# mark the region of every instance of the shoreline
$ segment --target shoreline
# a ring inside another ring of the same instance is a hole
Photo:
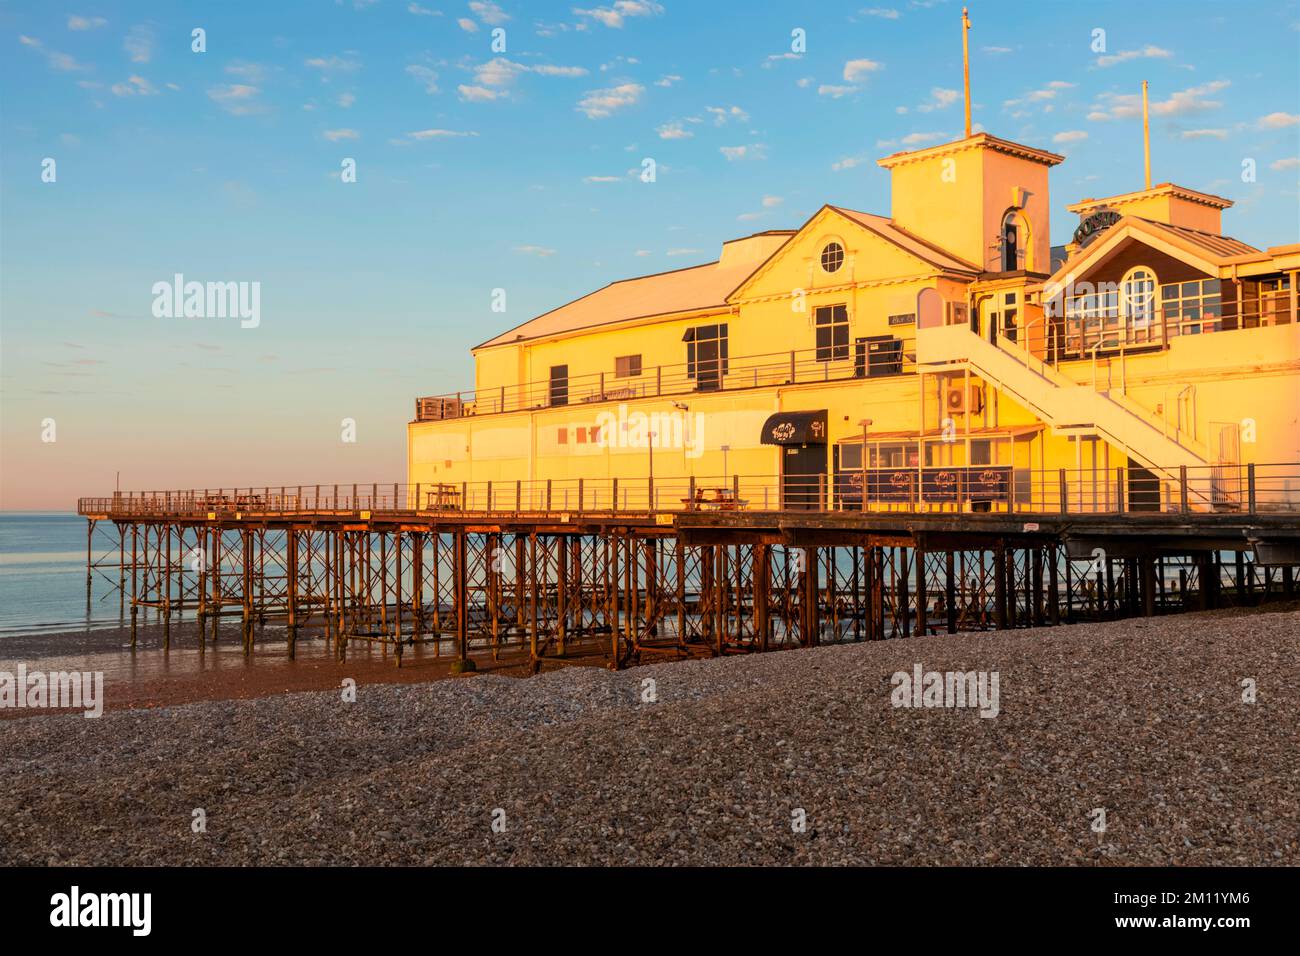
[[[407,648],[399,669],[392,653],[361,642],[349,645],[346,661],[337,661],[321,636],[298,636],[295,659],[290,660],[282,629],[269,627],[259,631],[253,654],[245,658],[238,623],[222,627],[218,644],[208,643],[199,651],[197,625],[192,621],[171,626],[170,649],[164,651],[162,624],[139,624],[136,648],[131,650],[129,626],[9,637],[0,641],[0,671],[13,671],[20,662],[30,670],[104,672],[104,711],[165,707],[205,701],[245,700],[284,694],[338,689],[346,677],[363,684],[413,684],[450,679],[450,654],[435,655],[431,647]],[[475,656],[479,672],[514,677],[529,676],[526,661],[503,655],[501,662]],[[76,713],[68,710],[0,707],[0,721]]]

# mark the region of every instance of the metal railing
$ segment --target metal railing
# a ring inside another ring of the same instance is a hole
[[[356,514],[362,519],[384,513],[422,514],[538,514],[723,512],[860,512],[1062,514],[1181,513],[1300,513],[1300,464],[1250,464],[1170,469],[1168,475],[1121,469],[1022,469],[1004,465],[940,466],[852,469],[831,475],[797,476],[744,475],[655,478],[560,479],[439,483],[366,483],[168,491],[123,492],[107,497],[78,499],[78,514],[118,518],[185,517],[203,520],[306,514]]]
[[[1052,362],[1086,360],[1101,354],[1166,349],[1179,337],[1290,324],[1297,320],[1286,302],[1259,309],[1238,311],[1231,305],[1208,309],[1193,317],[1186,308],[1168,310],[1155,306],[1148,317],[1138,320],[1113,312],[1080,318],[1076,317],[1048,318],[1043,333],[1043,358]],[[1018,328],[1010,337],[1015,342],[1019,336]]]
[[[466,391],[416,398],[416,421],[431,421],[470,416],[659,397],[778,385],[799,384],[904,374],[916,371],[915,338],[879,338],[836,347],[805,349],[643,368],[638,376],[618,376],[610,371],[475,391]]]

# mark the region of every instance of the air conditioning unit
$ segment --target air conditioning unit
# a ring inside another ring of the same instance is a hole
[[[438,396],[419,399],[419,405],[417,411],[417,420],[424,421],[435,421],[462,417],[463,412],[463,404],[459,398]]]
[[[963,413],[968,411],[966,397],[966,392],[964,386],[952,386],[947,389],[945,397],[945,410],[950,413]],[[977,414],[983,409],[983,400],[982,389],[972,388],[970,392],[969,411]]]

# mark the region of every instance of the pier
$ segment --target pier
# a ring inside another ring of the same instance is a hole
[[[476,660],[521,662],[532,669],[578,663],[620,668],[648,660],[721,655],[959,631],[1034,627],[1294,599],[1300,555],[1300,465],[1250,465],[1212,479],[1239,492],[1236,500],[1206,509],[1186,489],[1203,486],[1211,477],[1185,474],[1136,503],[1123,481],[1106,498],[1084,494],[1074,475],[1031,473],[1009,485],[1022,491],[992,502],[978,490],[939,492],[919,478],[911,498],[859,491],[884,486],[864,473],[857,497],[824,486],[792,490],[787,479],[739,477],[670,483],[594,480],[437,485],[371,484],[135,492],[79,500],[78,511],[87,518],[87,590],[97,579],[115,589],[134,638],[142,614],[162,623],[165,648],[175,641],[202,647],[216,640],[222,619],[237,619],[246,653],[272,628],[285,637],[291,657],[304,636],[322,639],[340,660],[360,641],[390,649],[397,666],[413,646],[447,658],[453,671],[474,670]]]

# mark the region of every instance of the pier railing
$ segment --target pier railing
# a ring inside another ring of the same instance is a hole
[[[320,514],[355,514],[363,519],[384,513],[508,515],[512,514],[661,513],[704,511],[864,512],[1077,514],[1164,513],[1300,513],[1300,463],[1252,464],[1173,469],[1163,474],[1128,469],[1025,469],[995,465],[871,468],[811,476],[733,475],[660,478],[643,477],[414,483],[357,483],[129,492],[78,499],[78,513],[111,517],[186,517],[202,520]]]
[[[787,384],[804,384],[860,378],[875,378],[915,372],[915,338],[881,336],[870,340],[807,349],[734,357],[723,356],[684,363],[635,368],[635,374],[619,375],[614,371],[576,375],[476,391],[466,391],[416,398],[415,421],[432,421],[479,415],[551,408],[597,402],[620,401]]]

